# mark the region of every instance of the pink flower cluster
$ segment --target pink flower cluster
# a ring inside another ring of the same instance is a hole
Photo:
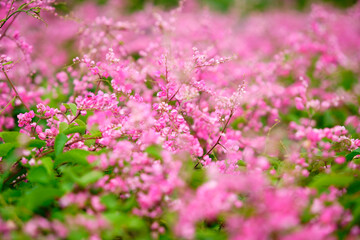
[[[35,116],[35,115],[34,111],[32,111],[25,113],[21,113],[18,115],[19,123],[18,122],[19,127],[23,127],[30,124],[32,121],[32,120]]]
[[[77,97],[75,101],[78,106],[79,109],[84,110],[109,110],[116,109],[117,105],[118,105],[118,101],[115,94],[111,94],[103,93],[102,91],[98,91],[100,92],[96,95],[92,93],[87,93],[89,94],[85,97],[81,96]]]

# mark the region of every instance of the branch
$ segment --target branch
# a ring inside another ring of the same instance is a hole
[[[80,115],[80,112],[82,111],[79,110],[76,115],[69,123],[70,124],[74,122]]]
[[[182,86],[182,84],[173,95],[168,101],[169,102],[174,98],[179,91]]]
[[[5,70],[4,69],[2,70],[4,74],[5,75],[8,82],[10,84],[14,91],[16,95],[16,96],[22,103],[29,112],[30,110],[31,109],[27,106],[18,93],[16,88],[13,83],[8,76]]]
[[[95,95],[97,93],[100,87],[101,82],[103,79],[101,75],[99,73],[98,76],[99,78],[97,86],[95,90]]]
[[[212,152],[212,151],[218,144],[222,146],[220,143],[220,141],[222,137],[222,136],[225,132],[232,116],[233,116],[234,112],[234,111],[232,108],[228,119],[227,122],[226,122],[224,127],[220,134],[220,135],[217,140],[215,144],[204,154],[203,155],[201,158],[202,158]],[[195,169],[200,163],[199,159],[197,163],[194,167]]]
[[[3,22],[0,26],[1,29],[9,19],[14,15],[18,13],[23,12],[27,13],[27,11],[25,10],[18,10],[14,12],[9,15]]]
[[[2,70],[4,74],[5,75],[8,82],[14,91],[16,95],[16,99],[17,97],[22,103],[29,113],[31,111],[30,109],[25,103],[20,96],[16,88],[13,83],[8,76],[5,70],[4,69]],[[47,117],[41,116],[37,114],[35,114],[35,116],[41,119],[50,119]]]
[[[220,134],[220,135],[218,139],[211,149],[205,154],[201,157],[205,157],[203,156],[207,155],[219,144],[223,134],[224,134],[229,123],[231,118],[233,115],[233,110],[231,110],[231,112],[227,121],[223,129]]]
[[[15,15],[11,21],[7,26],[3,33],[1,34],[0,39],[1,40],[5,35],[6,37],[6,34],[8,30],[15,20],[19,14]]]
[[[6,106],[0,111],[0,114],[2,114],[7,108],[16,98],[16,96],[11,99],[13,100],[10,100]]]

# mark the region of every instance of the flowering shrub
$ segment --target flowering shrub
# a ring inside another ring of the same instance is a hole
[[[0,2],[0,62],[1,66],[0,89],[0,233],[2,239],[277,239],[358,239],[360,232],[360,138],[360,4],[344,10],[314,4],[309,12],[274,11],[241,19],[233,15],[221,15],[199,7],[195,1],[181,1],[178,7],[167,11],[149,5],[141,12],[122,15],[123,3],[114,0],[101,7],[88,3],[76,6],[68,16],[57,13],[58,3],[52,0],[12,1]]]

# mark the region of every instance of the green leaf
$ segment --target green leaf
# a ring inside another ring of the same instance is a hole
[[[237,165],[239,166],[246,167],[246,162],[242,160],[238,160]]]
[[[67,239],[71,240],[88,239],[89,239],[89,231],[88,233],[85,229],[81,228],[77,228],[75,229],[70,231],[70,232],[67,237]]]
[[[352,182],[349,186],[346,192],[346,194],[354,194],[360,191],[360,180],[356,180]]]
[[[104,173],[100,171],[90,171],[78,179],[77,183],[81,186],[85,187],[86,186],[97,181],[98,180],[102,177],[103,177]]]
[[[351,161],[355,156],[360,155],[360,148],[357,149],[353,151],[347,155],[346,154],[346,159],[347,161]]]
[[[320,191],[326,190],[329,186],[334,186],[340,188],[346,187],[350,185],[353,182],[354,178],[353,176],[350,176],[342,174],[323,174],[315,177],[309,186],[317,189]]]
[[[159,145],[151,145],[145,149],[145,153],[146,151],[149,155],[151,157],[155,159],[160,159],[161,161],[162,157],[161,155],[162,147]]]
[[[133,208],[137,206],[136,196],[135,198],[135,196],[131,196],[131,197],[125,200],[120,206],[120,208],[122,212],[128,212],[132,211]]]
[[[151,79],[146,79],[145,82],[146,87],[149,89],[153,89],[153,84]]]
[[[235,121],[232,121],[231,126],[233,129],[238,130],[238,125],[242,123],[246,123],[246,119],[243,117],[239,117],[233,120]]]
[[[18,142],[18,139],[21,134],[22,133],[16,132],[0,132],[0,138],[2,138],[4,142],[9,143],[14,142]]]
[[[45,146],[46,144],[46,142],[42,140],[34,139],[32,140],[30,140],[28,144],[28,147],[32,147],[39,148],[39,149]]]
[[[75,116],[77,113],[77,107],[74,103],[70,103],[68,104],[70,109],[71,109],[72,114]]]
[[[54,145],[55,151],[55,156],[57,156],[62,153],[65,145],[68,140],[67,136],[63,133],[60,133],[56,136]]]
[[[78,126],[86,126],[86,123],[83,121],[79,119],[78,119],[74,121],[80,125]]]
[[[169,101],[168,104],[172,106],[176,106],[177,101],[175,100],[171,100],[173,101]]]
[[[3,66],[8,65],[13,63],[13,61],[9,61],[7,62],[2,64]]]
[[[86,127],[84,126],[72,126],[74,127],[70,127],[63,131],[63,133],[67,135],[70,134],[77,133],[84,134],[86,130]]]
[[[68,109],[72,110],[71,111],[74,116],[77,114],[77,106],[73,103],[64,103],[63,105]]]
[[[28,209],[33,211],[36,210],[41,207],[47,207],[51,205],[57,197],[59,197],[64,193],[59,189],[51,187],[39,186],[37,186],[32,189],[31,189],[25,194],[20,203],[20,205],[24,206]]]
[[[129,230],[142,231],[146,228],[145,220],[142,218],[137,216],[124,214],[125,213],[114,211],[110,212],[107,212],[103,214],[105,218],[111,222],[115,227],[119,227],[122,228]]]
[[[358,76],[353,72],[349,70],[343,69],[345,70],[340,71],[340,82],[341,86],[346,90],[350,90],[353,89],[353,86],[358,83]]]
[[[202,169],[196,169],[192,171],[191,176],[189,180],[189,185],[194,189],[198,188],[200,186],[205,183],[206,179],[206,175],[204,170]]]
[[[99,131],[97,130],[95,131],[91,131],[90,130],[91,134],[87,134],[83,136],[85,137],[101,137],[102,135],[103,134]]]
[[[0,157],[5,157],[11,150],[15,148],[15,144],[11,143],[3,143],[5,144],[0,144]]]
[[[118,197],[113,194],[107,194],[109,195],[105,195],[100,198],[100,202],[105,205],[107,209],[112,210],[114,210],[118,208],[119,206]]]
[[[72,150],[62,153],[56,157],[54,165],[55,168],[64,163],[71,163],[85,165],[89,165],[88,160],[87,162],[87,157],[90,153],[89,151],[78,149],[72,149]]]
[[[20,190],[14,189],[8,189],[4,191],[3,190],[2,195],[7,202],[10,203],[14,202],[19,198],[22,196],[22,192]]]
[[[96,140],[94,139],[87,139],[89,140],[85,140],[84,143],[85,145],[89,147],[95,144]]]
[[[47,170],[44,166],[39,166],[31,168],[29,172],[28,173],[27,178],[30,182],[37,183],[41,183],[45,184],[49,182],[50,178],[50,177]]]
[[[102,135],[103,134],[99,131],[93,131],[93,133],[91,134],[86,134],[85,133],[84,138],[97,137],[101,137]],[[89,140],[85,140],[84,143],[85,145],[89,147],[95,144],[96,140],[97,139],[87,139]]]
[[[59,125],[59,131],[62,132],[68,128],[70,126],[65,122],[61,122]]]
[[[220,240],[227,239],[225,232],[221,231],[217,230],[219,229],[214,229],[202,228],[204,229],[199,229],[196,233],[195,239],[200,240]]]
[[[49,157],[46,157],[39,160],[43,163],[42,164],[46,169],[49,174],[52,174],[53,172],[53,168],[54,164],[53,160]]]

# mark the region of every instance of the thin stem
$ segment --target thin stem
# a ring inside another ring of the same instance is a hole
[[[222,147],[225,148],[223,149],[227,151],[227,150],[225,146],[224,146],[219,142],[218,144]]]
[[[8,30],[15,20],[19,14],[18,14],[14,16],[11,21],[7,26],[3,33],[1,34],[0,39],[1,40],[5,35],[6,37],[6,34]]]
[[[168,71],[167,60],[167,56],[165,56],[165,79],[167,83],[169,82],[168,77]]]
[[[82,111],[78,111],[76,115],[69,123],[70,124],[74,122],[80,115],[80,112]]]
[[[219,138],[218,139],[214,145],[212,147],[207,153],[203,155],[203,158],[206,154],[207,155],[219,144],[223,134],[224,134],[229,123],[231,118],[233,115],[233,110],[232,110],[226,123],[223,129],[220,134]]]
[[[5,18],[5,21],[1,24],[0,28],[2,28],[9,19],[15,14],[22,12],[24,12],[28,14],[29,11],[33,12],[38,15],[36,12],[32,11],[32,8],[31,8],[28,10],[22,10],[27,7],[34,2],[36,1],[32,0],[24,5],[22,5],[21,9],[20,6],[17,10],[10,14],[12,8],[15,1],[16,0],[13,0],[11,4],[10,8]]]
[[[232,117],[234,112],[233,109],[232,109],[226,123],[225,124],[223,129],[220,134],[220,135],[217,140],[215,144],[204,154],[203,155],[201,158],[202,158],[212,152],[213,150],[218,144],[222,146],[220,143],[220,141],[222,137],[222,136],[225,132],[230,121],[231,117]],[[194,167],[195,169],[200,163],[199,159],[197,163]]]
[[[1,110],[0,113],[1,114],[5,111],[10,104],[16,99],[16,96],[11,99],[13,100],[10,100],[6,106],[5,105],[4,109]]]
[[[4,75],[5,75],[8,82],[11,86],[16,94],[16,96],[22,103],[29,112],[30,110],[30,109],[24,102],[18,93],[16,89],[16,88],[13,83],[8,76],[5,70],[3,70]]]
[[[15,1],[16,0],[12,0],[11,5],[7,13],[6,18],[8,17],[10,13],[12,8]]]
[[[43,156],[47,156],[46,155],[55,151],[54,149],[50,149],[49,151],[44,151],[38,154],[40,155],[36,156],[36,159],[39,159],[43,157]]]
[[[14,12],[9,15],[6,19],[0,26],[1,29],[9,19],[14,15],[21,12],[25,12],[25,13],[28,11],[24,10],[18,10]]]
[[[66,115],[65,113],[58,113],[61,115],[66,119],[68,124],[70,123],[70,121]]]
[[[36,123],[35,127],[33,128],[32,129],[32,136],[34,136],[36,132],[36,129],[41,119],[40,117]]]
[[[31,111],[29,107],[27,106],[18,93],[16,89],[16,88],[13,83],[8,76],[5,70],[3,68],[3,72],[6,77],[6,78],[8,82],[11,86],[13,89],[15,93],[17,98],[20,100],[27,110],[29,112]],[[35,116],[41,119],[48,119],[48,117],[44,117],[37,114],[35,114]]]
[[[167,101],[169,102],[174,98],[179,91],[181,87],[182,86],[180,86],[170,99]]]
[[[24,174],[26,172],[24,167],[21,166],[17,163],[21,160],[18,160],[18,161],[14,163],[12,167],[10,169],[11,172],[3,182],[3,187],[9,182],[12,180],[14,180],[14,176],[15,177],[20,174]]]
[[[100,87],[101,82],[103,78],[102,77],[99,73],[98,75],[99,79],[98,82],[95,92],[96,93],[97,93]]]
[[[167,85],[169,83],[168,78],[168,73],[167,62],[167,58],[165,55],[165,78]],[[167,100],[169,96],[168,95],[168,86],[166,90]]]
[[[98,91],[100,86],[101,80],[102,79],[99,79],[95,92],[96,94]]]
[[[101,138],[103,137],[90,137],[86,138],[83,138],[77,139],[65,145],[67,147],[71,146],[73,144],[81,141],[90,140],[96,140]]]
[[[5,37],[9,39],[15,43],[18,47],[19,49],[22,53],[24,57],[25,58],[26,58],[26,54],[22,47],[19,43],[18,41],[11,37],[6,35],[2,35],[0,38],[1,40],[1,37]],[[31,68],[28,62],[26,61],[25,61],[27,66],[29,70],[29,73]],[[16,61],[18,62],[21,60]]]
[[[270,137],[270,134],[273,128],[277,126],[280,122],[280,120],[276,119],[275,121],[277,122],[274,124],[273,125],[269,130],[267,134],[265,143],[264,154],[266,154],[267,148],[267,144]]]

